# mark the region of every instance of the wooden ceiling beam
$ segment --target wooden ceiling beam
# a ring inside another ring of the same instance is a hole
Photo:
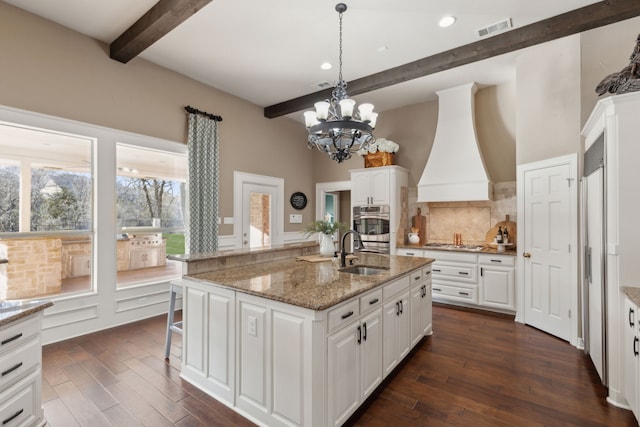
[[[127,63],[198,11],[213,0],[160,0],[154,6],[110,44],[110,58],[123,63]]]
[[[620,0],[606,0],[534,23],[456,48],[348,82],[349,95],[358,95],[482,60],[585,31],[620,21],[640,16],[640,1]],[[264,117],[273,118],[310,108],[318,101],[330,98],[332,89],[330,88],[269,106],[264,108]]]

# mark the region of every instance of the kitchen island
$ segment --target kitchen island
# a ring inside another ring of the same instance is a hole
[[[187,275],[182,279],[184,312],[183,350],[181,377],[260,425],[279,426],[313,426],[342,425],[423,337],[431,333],[431,259],[369,254],[360,254],[356,265],[378,268],[369,275],[344,272],[331,261],[313,263],[298,260],[294,257]]]

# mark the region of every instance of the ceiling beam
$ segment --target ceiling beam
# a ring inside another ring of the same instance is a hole
[[[198,11],[213,0],[160,0],[154,6],[110,44],[110,58],[123,63],[127,63]]]
[[[640,0],[606,0],[534,23],[523,27],[518,28],[475,42],[348,82],[349,95],[358,95],[482,60],[606,25],[635,17],[640,15]],[[330,88],[272,105],[264,108],[264,117],[273,118],[310,108],[318,101],[330,98],[332,89]]]

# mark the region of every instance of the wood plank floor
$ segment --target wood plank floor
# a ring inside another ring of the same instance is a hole
[[[591,363],[582,353],[568,344],[528,326],[517,324],[508,318],[434,305],[434,335],[421,342],[404,365],[392,375],[349,424],[356,426],[630,426],[637,425],[631,413],[606,404],[606,389],[600,385]],[[51,427],[92,426],[249,426],[253,424],[179,378],[181,337],[175,333],[170,363],[163,360],[166,317],[159,316],[132,324],[45,346],[43,350],[43,399],[46,417]]]

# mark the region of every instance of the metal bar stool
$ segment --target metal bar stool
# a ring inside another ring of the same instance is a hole
[[[183,295],[183,289],[182,285],[179,281],[175,281],[170,283],[170,296],[168,316],[167,323],[166,342],[165,349],[165,359],[169,359],[171,345],[172,333],[173,331],[182,335],[182,321],[176,322],[175,323],[174,319],[176,300],[176,295]]]

